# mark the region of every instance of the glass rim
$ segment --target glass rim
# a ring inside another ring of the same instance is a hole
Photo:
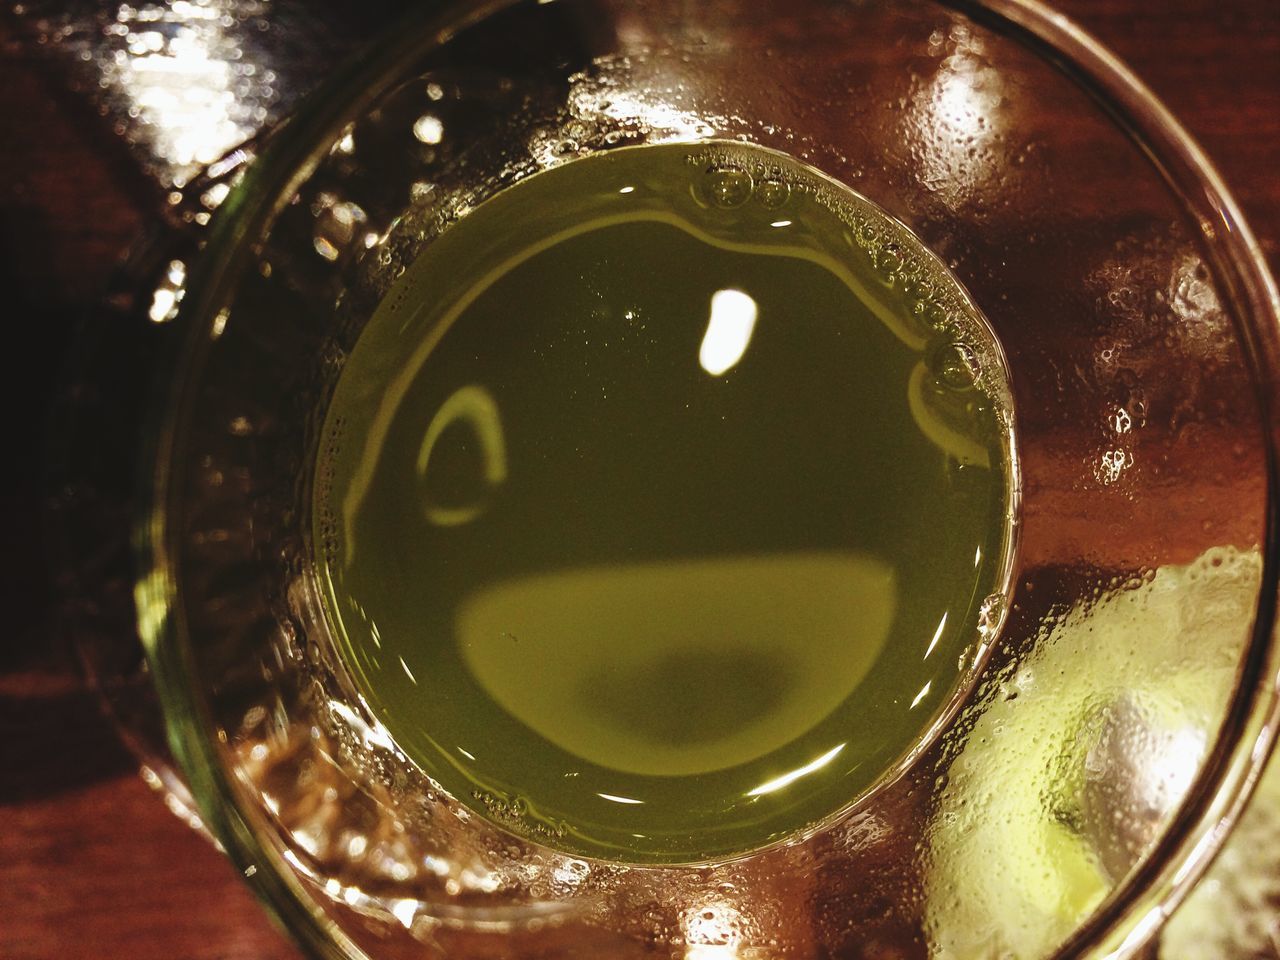
[[[1055,956],[1129,957],[1146,944],[1207,869],[1244,807],[1267,761],[1280,723],[1280,653],[1272,642],[1280,545],[1280,520],[1277,509],[1280,381],[1268,372],[1280,370],[1280,294],[1256,239],[1222,179],[1200,147],[1149,89],[1111,52],[1071,20],[1037,0],[931,0],[1016,39],[1082,89],[1139,148],[1196,223],[1239,339],[1255,391],[1265,453],[1267,495],[1261,583],[1251,630],[1226,716],[1192,786],[1154,845],[1059,948]],[[272,916],[312,955],[331,959],[367,956],[314,902],[280,851],[258,840],[257,814],[239,807],[239,792],[223,766],[206,707],[196,695],[183,606],[178,599],[171,461],[184,435],[194,397],[189,378],[178,375],[157,391],[157,412],[144,433],[141,502],[134,526],[135,600],[138,630],[155,680],[169,743],[209,829]],[[405,67],[465,29],[525,0],[456,0],[437,13],[415,9],[360,55],[342,65],[274,132],[212,223],[179,313],[189,328],[175,358],[178,372],[200,366],[213,342],[206,332],[221,314],[224,281],[238,273],[251,253],[252,239],[276,217],[349,118],[402,80]],[[540,915],[536,905],[499,908],[503,921]],[[467,920],[492,923],[490,907],[467,907]],[[457,908],[441,907],[456,922]]]

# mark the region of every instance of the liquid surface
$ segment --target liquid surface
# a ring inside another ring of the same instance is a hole
[[[954,280],[905,228],[870,203],[785,156],[740,144],[628,147],[542,172],[490,198],[428,244],[370,320],[345,365],[328,413],[315,490],[316,540],[327,605],[341,653],[368,706],[411,759],[462,803],[513,832],[572,852],[625,862],[696,862],[743,853],[798,833],[847,806],[902,761],[953,698],[997,626],[1006,582],[1015,475],[1006,377],[997,343]]]

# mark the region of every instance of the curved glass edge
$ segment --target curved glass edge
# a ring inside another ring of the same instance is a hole
[[[142,439],[140,502],[146,505],[135,521],[132,544],[136,562],[134,597],[139,635],[158,690],[169,745],[209,830],[279,928],[310,956],[324,960],[370,960],[367,953],[350,940],[307,890],[279,848],[259,841],[268,832],[266,822],[240,806],[237,788],[223,767],[213,722],[204,703],[193,694],[194,662],[182,639],[187,631],[176,587],[179,578],[171,519],[176,503],[170,482],[172,453],[181,447],[194,398],[189,381],[154,385],[159,414]],[[179,317],[189,328],[168,369],[188,369],[204,360],[213,341],[208,332],[223,307],[224,281],[243,267],[251,252],[248,240],[269,225],[323,157],[327,146],[351,116],[376,99],[400,79],[395,67],[415,60],[466,28],[519,0],[458,0],[443,7],[414,7],[363,54],[346,61],[268,138],[263,151],[225,201],[210,226],[201,269],[192,276]]]
[[[1203,152],[1154,95],[1113,55],[1071,21],[1034,0],[938,0],[979,22],[993,20],[1034,48],[1090,93],[1133,139],[1195,215],[1203,235],[1224,245],[1231,256],[1214,256],[1212,266],[1233,305],[1232,319],[1253,318],[1257,323],[1238,325],[1255,382],[1266,435],[1268,494],[1262,589],[1252,634],[1228,716],[1211,753],[1176,816],[1154,849],[1059,951],[1058,956],[1131,957],[1142,949],[1205,871],[1242,810],[1269,756],[1280,720],[1280,653],[1272,648],[1280,533],[1276,504],[1278,430],[1276,389],[1264,372],[1280,368],[1280,294],[1239,208]],[[335,960],[368,958],[317,905],[277,849],[260,844],[261,829],[239,808],[237,790],[222,767],[208,712],[192,693],[193,661],[180,641],[185,629],[176,595],[176,565],[171,552],[169,458],[181,440],[193,394],[182,382],[163,392],[162,416],[144,443],[145,502],[153,506],[135,523],[135,551],[139,570],[135,593],[139,631],[159,689],[170,745],[211,830],[278,924],[312,956]],[[294,190],[306,179],[348,117],[377,98],[399,78],[395,68],[410,62],[474,23],[521,0],[457,0],[433,15],[416,8],[364,57],[343,66],[284,124],[228,199],[211,228],[202,270],[193,279],[181,311],[191,330],[177,359],[183,368],[204,358],[211,340],[202,334],[220,312],[222,283],[242,266],[250,253],[246,241],[273,220]]]
[[[1268,492],[1265,517],[1262,578],[1251,636],[1238,672],[1231,702],[1216,740],[1189,791],[1154,847],[1056,953],[1057,958],[1090,957],[1123,960],[1142,952],[1211,864],[1248,801],[1272,752],[1280,719],[1280,640],[1275,639],[1277,577],[1280,573],[1280,517],[1277,510],[1277,452],[1280,447],[1279,401],[1274,374],[1280,367],[1280,294],[1257,241],[1225,183],[1203,150],[1145,84],[1118,58],[1068,18],[1036,0],[940,0],[979,22],[993,22],[1028,44],[1086,91],[1132,139],[1187,208],[1208,244],[1210,265],[1231,306],[1230,314],[1252,376],[1263,432]]]

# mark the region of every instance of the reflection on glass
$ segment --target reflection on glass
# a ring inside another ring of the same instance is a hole
[[[925,652],[924,659],[927,659],[935,649],[945,630],[949,612],[944,612]]]
[[[768,794],[783,789],[798,780],[823,768],[835,758],[846,746],[842,743],[828,751],[809,763],[788,773],[767,782],[749,791],[748,796],[758,796]]]
[[[931,934],[949,955],[964,956],[993,949],[1013,957],[1044,957],[1144,854],[1194,778],[1232,681],[1261,572],[1259,552],[1212,547],[1189,565],[1160,567],[1151,576],[1118,583],[1111,592],[1045,620],[1041,645],[1000,686],[1001,695],[985,706],[963,751],[951,766],[931,833],[935,869],[928,910]]]
[[[935,75],[915,92],[908,115],[910,139],[918,143],[919,179],[931,190],[953,205],[965,201],[1001,168],[986,152],[1002,125],[1000,109],[1005,98],[1002,74],[987,63],[983,41],[958,25],[951,33],[952,52],[942,60]]]
[[[255,78],[256,66],[242,61],[240,47],[230,28],[247,12],[244,3],[233,4],[220,0],[197,2],[176,1],[168,5],[120,6],[108,33],[123,39],[126,54],[104,65],[105,79],[123,90],[131,101],[139,123],[146,127],[156,153],[178,170],[209,164],[251,135],[263,117],[253,115],[252,98],[244,97],[243,84],[254,83],[256,95],[271,94],[269,77]]]
[[[416,460],[416,471],[419,478],[427,479],[432,455],[446,430],[456,424],[468,424],[479,443],[482,459],[482,477],[485,490],[501,486],[507,475],[506,450],[499,410],[495,401],[483,386],[472,384],[460,388],[449,396],[430,422],[422,440]],[[441,526],[457,526],[473,520],[483,512],[486,503],[480,494],[474,494],[468,502],[445,505],[429,497],[424,507],[425,516],[431,523]]]
[[[911,704],[910,708],[913,709],[927,696],[931,688],[932,681],[928,681],[921,689],[914,698]]]
[[[755,300],[742,291],[730,289],[716,291],[711,300],[710,320],[699,351],[699,360],[702,367],[713,376],[720,376],[737,364],[746,352],[755,326],[758,310]]]
[[[644,801],[627,797],[603,793],[596,794],[603,799],[620,804],[641,805]]]
[[[683,960],[736,960],[741,937],[742,917],[738,909],[725,900],[716,899],[686,908],[681,924],[681,931],[687,946]]]
[[[443,138],[443,125],[440,119],[432,115],[427,114],[419,117],[413,126],[413,132],[416,139],[425,144],[432,145],[439,144]]]

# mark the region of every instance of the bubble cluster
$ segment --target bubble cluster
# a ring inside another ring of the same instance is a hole
[[[554,840],[563,838],[566,829],[561,825],[544,820],[533,813],[527,800],[519,795],[507,795],[494,791],[477,789],[472,792],[472,799],[478,802],[495,822],[510,827],[517,827],[522,831],[542,840]]]

